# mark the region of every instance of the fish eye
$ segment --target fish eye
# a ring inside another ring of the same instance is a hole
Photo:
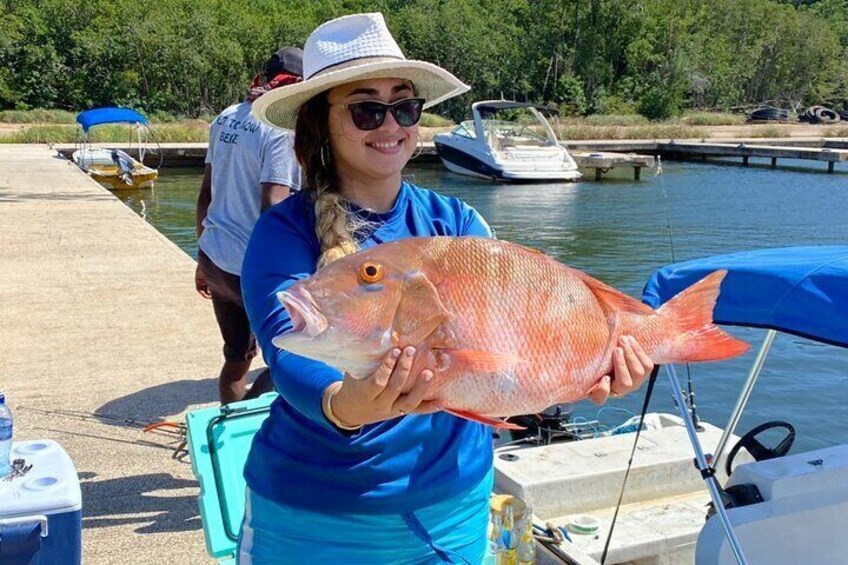
[[[370,262],[366,262],[360,266],[359,274],[361,281],[367,284],[373,284],[380,281],[384,275],[382,265]]]

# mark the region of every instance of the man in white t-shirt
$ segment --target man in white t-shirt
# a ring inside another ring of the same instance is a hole
[[[254,78],[245,101],[229,107],[219,114],[211,125],[204,176],[197,204],[198,263],[195,278],[196,290],[205,298],[211,299],[224,342],[224,363],[219,378],[220,403],[225,404],[246,398],[246,377],[258,349],[243,306],[240,285],[241,264],[254,225],[262,211],[286,198],[290,193],[300,189],[301,173],[293,149],[293,132],[275,128],[259,123],[251,114],[251,103],[266,91],[299,81],[302,75],[302,51],[296,48],[284,48],[275,53],[265,65],[265,70]],[[273,388],[267,368],[257,379],[250,391],[250,398]]]

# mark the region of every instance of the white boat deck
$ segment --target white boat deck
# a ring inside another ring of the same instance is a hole
[[[661,565],[692,564],[698,532],[703,527],[710,497],[694,463],[694,454],[683,426],[666,419],[666,427],[642,432],[615,527],[607,560],[607,564]],[[538,523],[551,523],[567,527],[579,516],[590,516],[600,524],[596,534],[569,533],[573,544],[566,543],[564,549],[582,565],[593,565],[600,559],[618,498],[634,439],[634,433],[625,434],[546,446],[506,448],[498,449],[496,457],[496,490],[516,495],[530,503]],[[720,428],[704,423],[704,431],[698,434],[706,451],[716,446],[721,435]],[[504,453],[519,457],[511,461],[500,458]],[[719,472],[719,481],[727,479]]]

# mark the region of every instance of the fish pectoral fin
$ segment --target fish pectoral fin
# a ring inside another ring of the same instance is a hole
[[[640,302],[634,298],[582,272],[576,271],[584,283],[601,304],[605,311],[620,312],[625,312],[634,314],[647,315],[654,314],[654,310],[648,306]]]
[[[423,341],[443,323],[449,320],[449,313],[442,302],[434,285],[422,273],[416,273],[409,276],[404,282],[401,296],[394,318],[393,327],[399,339],[404,343],[415,344]]]
[[[444,411],[461,418],[485,424],[497,428],[513,430],[525,430],[526,428],[507,422],[508,421],[489,417],[470,411],[449,409],[445,408]]]
[[[450,360],[450,366],[462,370],[473,373],[496,373],[509,370],[524,362],[524,360],[514,355],[482,350],[452,349],[433,349],[434,352],[447,355]]]

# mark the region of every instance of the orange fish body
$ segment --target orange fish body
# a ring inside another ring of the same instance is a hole
[[[340,259],[279,294],[292,319],[294,329],[274,339],[279,347],[327,362],[359,378],[368,377],[391,347],[414,346],[417,351],[412,373],[428,368],[434,373],[429,399],[438,399],[447,410],[461,416],[491,423],[491,418],[538,412],[554,404],[582,399],[611,371],[613,350],[621,335],[633,335],[656,364],[723,359],[744,353],[748,346],[712,325],[712,312],[725,271],[716,271],[655,310],[589,276],[542,253],[504,241],[470,237],[431,237],[406,239],[377,246]]]

